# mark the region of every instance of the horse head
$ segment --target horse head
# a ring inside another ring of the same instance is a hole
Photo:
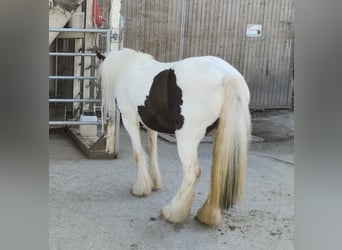
[[[103,54],[101,54],[97,49],[96,51],[96,55],[98,58],[99,59],[102,61],[107,57]]]

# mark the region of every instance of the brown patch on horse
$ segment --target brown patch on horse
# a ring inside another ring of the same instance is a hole
[[[181,106],[183,102],[182,97],[182,91],[178,86],[176,82],[176,76],[173,69],[170,69],[162,71],[156,75],[154,79],[148,96],[147,96],[143,106],[138,106],[138,112],[144,124],[150,128],[156,131],[164,133],[174,133],[178,129],[182,127],[184,122],[184,118],[181,114]]]

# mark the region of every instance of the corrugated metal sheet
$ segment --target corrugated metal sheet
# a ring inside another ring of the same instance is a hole
[[[124,46],[152,54],[157,59],[161,61],[172,61],[187,57],[203,55],[216,55],[226,60],[240,70],[246,79],[251,91],[251,108],[277,108],[290,106],[292,90],[291,83],[293,57],[292,53],[294,8],[292,0],[242,0],[238,1],[228,0],[172,0],[168,1],[148,0],[124,0],[122,6],[122,14],[125,18],[125,35]],[[247,24],[262,24],[262,36],[257,38],[246,37]]]
[[[171,61],[179,59],[180,33],[181,29],[182,3],[182,0],[163,1],[155,0],[143,0],[131,1],[123,1],[122,8],[122,12],[125,19],[125,24],[124,47],[133,48],[151,54],[161,61]]]

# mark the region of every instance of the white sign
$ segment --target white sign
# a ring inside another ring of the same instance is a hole
[[[258,24],[248,24],[247,26],[246,37],[261,37],[262,27],[262,25]]]

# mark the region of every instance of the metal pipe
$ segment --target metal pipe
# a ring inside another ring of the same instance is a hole
[[[70,80],[77,79],[83,79],[81,80],[90,79],[95,79],[93,80],[99,79],[99,77],[93,76],[49,76],[49,79],[72,79]]]
[[[49,55],[52,56],[96,56],[96,54],[94,53],[73,53],[69,52],[71,53],[67,52],[49,52]]]
[[[49,102],[84,102],[95,103],[99,103],[102,101],[99,99],[49,99]]]
[[[101,121],[49,121],[49,125],[101,125]]]
[[[103,109],[103,103],[101,106],[101,130],[103,134],[104,132],[104,121],[103,112],[104,114]]]
[[[58,95],[58,82],[56,78],[54,81],[54,85],[55,89],[54,96],[57,97]],[[55,61],[55,69],[54,74],[58,74],[58,59],[56,56]],[[58,51],[59,50],[58,45],[58,40],[57,38],[55,43],[56,47],[56,51]],[[50,76],[50,71],[49,74]]]
[[[74,32],[91,33],[104,33],[108,32],[108,30],[110,31],[110,29],[88,29],[76,28],[49,28],[49,32]]]

